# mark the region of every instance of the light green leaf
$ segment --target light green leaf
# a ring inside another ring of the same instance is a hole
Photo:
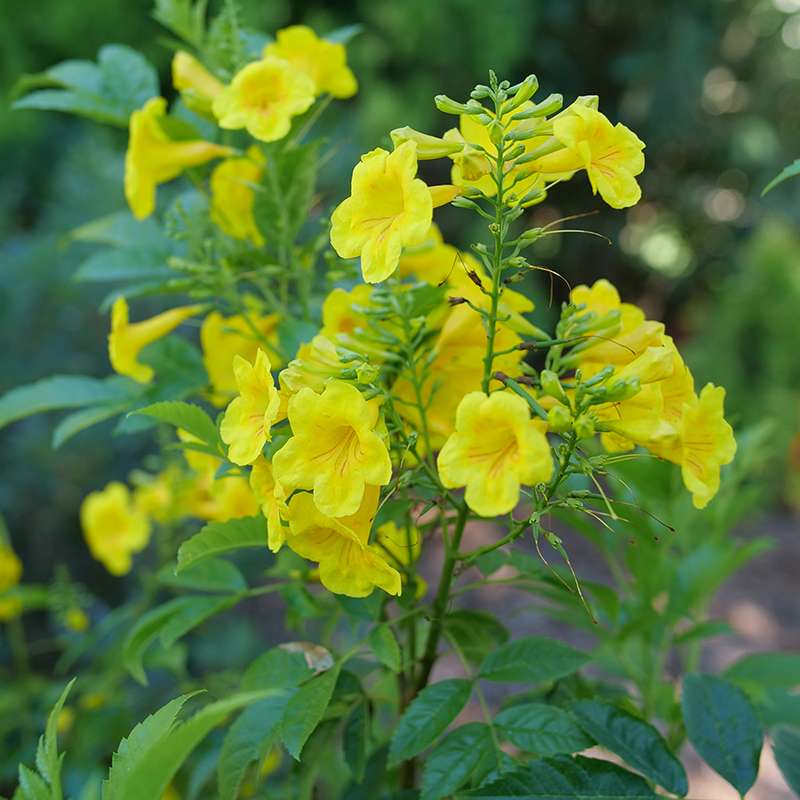
[[[800,797],[800,729],[796,728],[781,727],[777,729],[774,736],[773,749],[776,761],[787,783],[795,793]]]
[[[197,405],[181,401],[166,401],[153,404],[137,410],[131,413],[145,415],[184,430],[212,448],[217,448],[219,440],[216,426],[207,413]]]
[[[629,765],[674,794],[684,797],[688,792],[688,780],[683,766],[669,749],[661,734],[650,724],[617,707],[596,701],[588,700],[575,703],[569,710],[576,716],[581,727],[601,745],[622,758]]]
[[[306,742],[321,720],[331,699],[340,671],[340,664],[315,677],[303,685],[288,702],[280,727],[281,739],[291,755],[299,761],[302,750]]]
[[[229,562],[222,559],[211,558],[200,562],[176,575],[172,566],[166,565],[159,571],[158,578],[161,583],[167,586],[192,590],[216,593],[236,593],[244,591],[247,587],[246,582],[239,569]]]
[[[178,552],[176,573],[180,573],[184,570],[206,559],[229,553],[244,548],[266,549],[266,522],[262,516],[237,518],[222,522],[212,522],[205,526],[195,535],[182,544]]]
[[[79,433],[95,425],[125,413],[130,407],[131,401],[124,403],[89,407],[70,414],[62,419],[54,429],[51,442],[54,449],[58,449],[69,440]]]
[[[65,687],[49,715],[46,726],[45,733],[39,740],[36,755],[36,764],[40,774],[54,790],[54,796],[61,796],[61,758],[58,753],[57,738],[58,717],[76,680],[74,677]]]
[[[300,652],[293,652],[281,647],[276,647],[267,651],[250,663],[243,676],[241,686],[243,690],[248,691],[271,688],[295,688],[312,676],[313,672],[307,665],[304,655]]]
[[[574,672],[589,660],[588,655],[556,640],[542,637],[527,637],[513,641],[499,647],[487,656],[480,668],[480,677],[487,680],[505,682],[527,682],[536,683],[558,679]]]
[[[430,685],[421,691],[408,707],[399,722],[391,740],[389,754],[389,767],[394,766],[416,755],[434,742],[456,718],[468,701],[472,690],[472,682],[462,679],[449,679]]]
[[[457,791],[473,774],[484,759],[491,757],[494,747],[490,729],[483,723],[473,722],[464,725],[448,733],[426,758],[421,778],[421,800],[439,800]]]
[[[179,599],[185,601],[175,614],[174,612],[159,631],[159,638],[163,648],[168,648],[184,635],[210,618],[234,605],[239,598],[235,596],[216,597],[212,596],[192,596]]]
[[[198,49],[202,47],[205,30],[205,16],[207,4],[207,0],[156,0],[153,17],[165,27]]]
[[[169,268],[165,262],[168,256],[165,252],[135,248],[101,250],[94,253],[82,263],[74,273],[74,279],[79,282],[147,281],[165,281],[178,277],[177,273]]]
[[[218,786],[221,800],[236,800],[239,796],[240,787],[250,765],[264,758],[275,740],[280,722],[291,694],[286,691],[260,701],[246,709],[231,726],[225,737],[220,752],[217,767]]]
[[[46,783],[41,776],[21,764],[18,766],[18,773],[19,787],[14,796],[14,800],[54,800]]]
[[[367,761],[370,731],[370,717],[368,704],[365,698],[361,698],[353,707],[346,721],[343,733],[343,747],[345,760],[349,767],[354,781],[360,784],[363,780]]]
[[[379,661],[395,673],[400,670],[401,662],[401,655],[399,646],[390,626],[386,624],[381,624],[373,629],[370,633],[368,639],[369,644]]]
[[[762,191],[762,197],[778,185],[790,178],[800,175],[800,159],[798,159],[786,167],[774,178],[766,185]]]
[[[475,797],[496,800],[504,798],[525,798],[529,800],[657,800],[657,796],[643,779],[610,762],[578,756],[574,758],[561,756],[530,762],[525,766],[475,790],[456,795],[457,798]]]
[[[507,629],[492,615],[485,612],[466,609],[460,609],[446,615],[444,619],[444,631],[455,640],[464,656],[471,662],[477,664],[481,663],[488,654],[508,640],[509,636]]]
[[[52,376],[27,385],[14,388],[0,398],[0,428],[20,419],[39,413],[53,410],[110,404],[127,400],[135,396],[137,390],[133,382],[123,378],[115,377],[100,379],[83,376]]]
[[[689,674],[684,678],[681,702],[688,737],[698,752],[710,766],[737,789],[742,796],[752,787],[757,775],[763,735],[757,715],[746,695],[738,688],[724,680],[711,675]]]
[[[763,689],[772,688],[792,689],[800,685],[800,653],[780,652],[763,652],[746,656],[727,668],[722,674],[725,679],[742,686],[746,688],[749,683]]]
[[[328,41],[336,43],[346,44],[363,31],[364,26],[357,23],[338,28],[326,34],[324,38]]]
[[[494,721],[500,734],[522,750],[542,756],[547,756],[576,753],[594,745],[593,740],[583,732],[569,713],[555,706],[538,703],[525,703],[507,708],[498,713]]]

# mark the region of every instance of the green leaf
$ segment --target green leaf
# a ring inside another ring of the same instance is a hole
[[[182,544],[178,552],[176,573],[180,573],[184,570],[206,559],[229,553],[244,548],[266,549],[266,522],[262,516],[237,518],[222,522],[213,522],[205,526],[195,535]]]
[[[569,710],[576,716],[581,727],[601,745],[622,758],[629,765],[674,794],[684,797],[688,792],[688,780],[683,766],[669,749],[659,731],[648,723],[615,706],[592,700],[575,703]]]
[[[127,400],[134,396],[137,390],[131,381],[117,377],[99,379],[83,376],[52,376],[24,386],[14,388],[0,398],[0,428],[20,419],[51,410],[110,404]]]
[[[284,713],[290,694],[286,692],[262,700],[247,708],[232,724],[223,741],[217,765],[218,786],[221,800],[236,800],[239,796],[240,787],[250,765],[255,762],[260,762],[266,755],[273,743],[277,734],[279,724]]]
[[[62,419],[54,429],[51,442],[53,448],[58,449],[69,440],[79,433],[95,425],[125,413],[130,407],[130,401],[124,403],[89,407],[70,414]]]
[[[555,706],[537,703],[525,703],[507,708],[498,713],[494,721],[501,735],[522,750],[542,756],[547,756],[576,753],[592,746],[594,742],[577,724],[568,712]]]
[[[363,780],[367,762],[370,731],[370,717],[368,704],[366,698],[362,698],[355,704],[346,721],[343,734],[343,747],[345,760],[349,767],[354,781],[360,784]]]
[[[389,754],[389,763],[390,767],[415,756],[435,741],[456,718],[468,701],[472,690],[472,682],[462,679],[449,679],[430,685],[421,691],[408,707],[399,722],[391,740]]]
[[[202,47],[205,31],[205,16],[207,4],[207,0],[160,0],[156,0],[153,16],[159,23],[198,49]]]
[[[774,178],[766,185],[762,191],[762,197],[778,185],[788,179],[800,175],[800,159],[798,159],[786,167]]]
[[[497,800],[504,798],[526,798],[530,800],[657,800],[657,796],[643,779],[610,762],[579,756],[572,758],[562,756],[534,761],[521,768],[477,789],[455,796],[460,797],[476,797]]]
[[[536,683],[558,679],[574,672],[589,660],[588,655],[558,641],[542,637],[527,637],[504,644],[488,655],[481,665],[479,676],[486,680],[504,682],[527,682]]]
[[[19,787],[14,796],[14,800],[52,800],[52,796],[46,782],[39,775],[23,765],[21,763],[18,768],[18,773]]]
[[[247,585],[240,571],[231,563],[222,559],[211,558],[200,562],[190,568],[183,570],[180,575],[176,575],[172,566],[166,565],[158,572],[158,579],[162,584],[177,588],[218,593],[237,593],[247,589]]]
[[[179,276],[166,265],[167,253],[142,248],[103,249],[94,253],[82,263],[74,273],[74,279],[79,282],[149,281],[169,280]]]
[[[463,655],[472,663],[479,664],[485,659],[487,655],[508,640],[509,634],[506,628],[492,615],[485,612],[464,609],[449,613],[444,618],[444,630],[458,645]]]
[[[724,680],[710,675],[690,674],[684,678],[681,703],[688,737],[698,752],[710,766],[737,789],[742,796],[752,787],[757,775],[763,736],[757,715],[746,695],[738,688]]]
[[[104,800],[130,800],[134,798],[160,798],[184,761],[211,730],[218,726],[233,712],[253,704],[269,696],[270,692],[257,692],[237,695],[211,704],[202,709],[187,721],[172,725],[162,736],[149,739],[136,759],[128,759],[125,770],[118,769],[109,779],[105,787]]]
[[[399,646],[390,626],[386,624],[381,624],[373,629],[370,633],[368,639],[369,644],[379,661],[395,673],[399,672],[401,665],[401,655]]]
[[[61,792],[60,786],[61,758],[58,753],[57,740],[58,717],[76,680],[74,677],[65,687],[49,715],[44,735],[39,740],[36,755],[36,763],[38,771],[51,787],[58,787],[59,796]]]
[[[787,783],[794,792],[800,796],[800,729],[795,728],[781,727],[776,730],[774,737],[773,748],[775,759]]]
[[[168,648],[184,635],[210,618],[234,605],[238,601],[238,596],[226,596],[222,597],[208,596],[191,596],[179,598],[183,602],[178,610],[172,614],[159,631],[159,638],[163,648]]]
[[[313,674],[302,653],[290,651],[281,647],[276,647],[267,651],[250,663],[242,678],[242,689],[246,691],[261,689],[283,688],[287,689],[296,687],[310,678]]]
[[[294,694],[287,705],[281,724],[280,734],[283,742],[290,754],[298,761],[304,745],[321,720],[329,704],[339,675],[340,664],[307,682]]]
[[[326,34],[324,38],[328,41],[336,43],[346,44],[363,31],[364,26],[357,23],[338,28]]]
[[[197,405],[181,401],[166,401],[153,404],[137,410],[131,413],[145,415],[184,430],[212,448],[217,448],[219,439],[216,426],[206,412]]]
[[[448,733],[426,758],[421,779],[421,800],[438,800],[452,794],[468,781],[484,759],[493,755],[494,745],[490,730],[484,723],[473,722],[464,725]]]
[[[800,653],[778,652],[763,652],[746,656],[727,668],[722,674],[725,679],[745,687],[749,684],[753,684],[760,688],[776,688],[791,689],[800,685]]]

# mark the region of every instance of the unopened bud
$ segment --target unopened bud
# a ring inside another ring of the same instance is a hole
[[[596,431],[594,419],[589,414],[583,414],[575,420],[573,427],[575,434],[579,440],[588,439],[594,436]]]
[[[390,131],[390,135],[395,148],[407,141],[413,141],[417,146],[417,158],[421,160],[427,160],[446,157],[461,151],[463,147],[460,143],[452,141],[448,142],[441,138],[420,132],[410,127],[407,126]]]
[[[356,368],[356,377],[359,383],[364,384],[371,384],[376,380],[379,374],[379,370],[375,365],[365,362]]]
[[[563,405],[557,404],[550,409],[548,413],[548,425],[550,430],[556,433],[563,433],[572,429],[572,416],[568,409]]]
[[[563,403],[568,403],[566,394],[560,382],[558,375],[553,371],[545,369],[541,371],[539,377],[542,390],[545,394],[558,400]]]
[[[444,113],[457,115],[479,113],[482,109],[479,105],[478,109],[468,107],[466,104],[455,101],[445,95],[438,95],[433,98],[437,109]]]
[[[528,75],[524,81],[516,86],[509,89],[509,93],[514,95],[512,99],[507,103],[503,110],[505,114],[512,111],[530,99],[538,89],[539,83],[536,75]]]

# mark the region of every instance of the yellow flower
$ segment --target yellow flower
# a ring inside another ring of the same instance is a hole
[[[375,542],[376,547],[386,552],[400,565],[409,566],[415,562],[419,556],[421,551],[422,538],[418,529],[413,526],[409,528],[399,528],[394,522],[390,521],[381,525],[376,529]]]
[[[285,59],[268,56],[261,60],[250,63],[234,76],[233,81],[214,99],[213,110],[220,127],[227,129],[245,129],[256,139],[266,142],[276,141],[284,137],[290,130],[292,117],[304,113],[314,102],[314,83],[307,75],[297,70]]]
[[[0,542],[0,593],[8,591],[19,583],[22,573],[22,563],[14,551],[6,544]]]
[[[233,366],[239,395],[229,404],[220,427],[220,434],[223,441],[229,445],[228,457],[234,464],[247,465],[256,460],[267,441],[271,441],[271,427],[278,415],[280,399],[272,377],[269,359],[259,348],[253,365],[237,354]]]
[[[391,153],[379,148],[362,156],[361,161],[353,170],[351,185],[351,195],[336,208],[332,216],[331,243],[341,258],[361,257],[361,269],[364,280],[369,283],[379,282],[390,276],[397,268],[403,247],[420,243],[425,239],[431,224],[433,204],[430,190],[423,181],[415,177],[417,170],[416,145],[410,141],[402,144]]]
[[[466,487],[465,499],[471,509],[482,516],[494,516],[511,512],[518,502],[521,484],[532,485],[550,480],[553,469],[552,455],[546,437],[538,423],[531,419],[527,403],[519,396],[503,391],[488,396],[481,392],[474,392],[465,396],[458,406],[455,432],[449,438],[438,456],[437,465],[442,483],[448,488]]]
[[[80,608],[76,607],[72,607],[66,610],[64,618],[64,623],[66,627],[75,632],[81,633],[87,630],[90,623],[89,618],[85,612]]]
[[[376,429],[379,423],[379,408],[376,401],[367,401],[355,387],[333,378],[320,395],[305,387],[289,400],[288,414],[293,436],[273,457],[274,476],[281,484],[313,491],[314,501],[322,513],[334,517],[346,516],[355,513],[361,504],[367,486],[387,485],[391,477],[391,464],[388,451]]]
[[[270,347],[270,360],[277,369],[281,366],[275,351],[278,345],[278,325],[281,318],[279,314],[274,313],[262,316],[251,301],[248,315],[249,321],[242,314],[225,317],[217,311],[211,312],[203,321],[200,332],[200,339],[204,363],[213,391],[211,398],[215,405],[225,405],[237,390],[237,386],[233,368],[234,358],[238,355],[248,361],[253,361],[263,341]]]
[[[279,375],[279,380],[282,391],[288,396],[292,396],[304,388],[308,388],[318,393],[322,392],[329,380],[337,376],[345,369],[345,364],[340,360],[335,344],[325,337],[317,334],[311,341],[300,346],[297,355]]]
[[[372,289],[368,284],[359,284],[350,291],[335,287],[328,295],[323,303],[322,310],[322,327],[320,334],[329,339],[335,341],[337,334],[351,334],[358,330],[366,327],[366,318],[362,310],[369,306]]]
[[[643,386],[635,396],[624,401],[605,404],[594,408],[593,413],[607,431],[601,435],[602,443],[606,450],[614,452],[630,450],[636,445],[653,448],[674,440],[677,435],[677,429],[664,418],[663,401],[658,384],[652,383]]]
[[[13,597],[0,598],[0,622],[7,622],[16,618],[22,613],[23,605],[19,597]]]
[[[322,513],[309,493],[298,493],[289,502],[289,518],[290,526],[287,542],[290,548],[303,557],[319,563],[319,579],[330,592],[355,597],[369,596],[376,586],[393,595],[401,593],[401,578],[399,573],[390,566],[377,548],[368,544],[370,530],[377,507],[379,490],[371,485],[364,494],[362,502],[353,514],[334,519]]]
[[[695,396],[693,376],[680,355],[671,337],[663,336],[664,344],[671,351],[673,369],[671,375],[660,382],[659,387],[662,396],[663,412],[664,419],[673,426],[678,427],[682,418],[684,404],[692,402]]]
[[[731,425],[724,419],[725,389],[709,383],[704,387],[699,396],[684,405],[677,442],[671,446],[654,450],[658,454],[681,465],[683,483],[692,494],[694,507],[703,509],[720,489],[720,467],[731,462],[736,454],[736,443]]]
[[[455,271],[459,269],[459,251],[453,246],[445,243],[438,227],[434,222],[430,227],[423,241],[413,246],[403,249],[399,263],[399,269],[401,277],[413,276],[434,286],[438,286],[447,281]]]
[[[286,60],[295,69],[309,77],[313,83],[315,95],[327,93],[336,98],[344,99],[353,96],[357,90],[357,81],[346,63],[346,53],[344,45],[319,38],[313,30],[304,25],[294,25],[278,31],[276,35],[276,42],[268,44],[263,51],[264,57],[274,56]]]
[[[190,514],[201,519],[222,522],[235,518],[258,515],[259,504],[246,478],[239,475],[227,475],[215,480],[212,475],[204,474],[196,479],[193,492],[187,497],[186,504]]]
[[[144,473],[136,472],[132,477],[135,486],[133,493],[134,503],[136,508],[151,519],[162,524],[179,518],[183,513],[177,501],[176,490],[181,478],[177,465],[172,464],[157,475],[148,475]],[[179,431],[179,437],[189,435],[184,431]],[[206,457],[202,454],[193,452],[194,455]]]
[[[128,305],[124,297],[120,296],[115,301],[112,308],[111,331],[108,338],[109,356],[112,367],[119,374],[127,376],[140,383],[148,383],[154,378],[154,371],[151,367],[138,361],[138,355],[143,348],[168,334],[189,318],[199,313],[202,307],[197,305],[177,307],[137,323],[130,323]]]
[[[625,208],[636,204],[641,196],[641,190],[635,178],[644,168],[643,142],[629,129],[620,123],[614,125],[598,110],[589,106],[575,103],[571,106],[568,113],[561,114],[553,120],[553,135],[565,148],[535,161],[536,168],[545,173],[586,170],[593,192],[600,195],[607,204],[614,208]]]
[[[80,515],[83,532],[92,556],[103,563],[107,570],[114,575],[123,575],[130,571],[132,563],[132,554],[141,551],[147,546],[150,536],[150,524],[146,516],[135,508],[129,490],[123,483],[111,482],[102,491],[90,493],[81,504]]]
[[[249,480],[251,488],[267,521],[268,536],[267,540],[268,548],[273,552],[278,552],[285,541],[285,532],[281,520],[281,509],[285,508],[285,501],[284,492],[281,486],[275,479],[272,465],[264,458],[259,458],[253,463]]]
[[[230,154],[230,148],[201,140],[171,140],[163,128],[160,121],[166,114],[166,100],[158,97],[148,100],[142,108],[131,115],[129,142],[125,160],[125,195],[132,212],[138,219],[144,219],[155,210],[156,185],[172,180],[184,170]]]
[[[247,152],[247,157],[232,158],[224,160],[213,169],[210,180],[211,198],[210,216],[213,222],[224,232],[235,239],[248,240],[257,246],[264,245],[264,240],[253,217],[253,211],[255,196],[253,186],[258,184],[263,174],[264,166],[264,158],[257,146],[251,146]]]
[[[224,84],[212,74],[192,55],[184,51],[177,51],[174,56],[172,62],[172,80],[174,88],[180,92],[184,101],[189,108],[199,113],[206,115],[210,115],[213,100],[224,88]]]

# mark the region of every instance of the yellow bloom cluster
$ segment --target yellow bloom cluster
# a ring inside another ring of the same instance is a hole
[[[9,621],[18,615],[22,609],[21,601],[17,597],[7,596],[8,592],[19,584],[22,574],[22,563],[10,545],[0,540],[0,621]]]

